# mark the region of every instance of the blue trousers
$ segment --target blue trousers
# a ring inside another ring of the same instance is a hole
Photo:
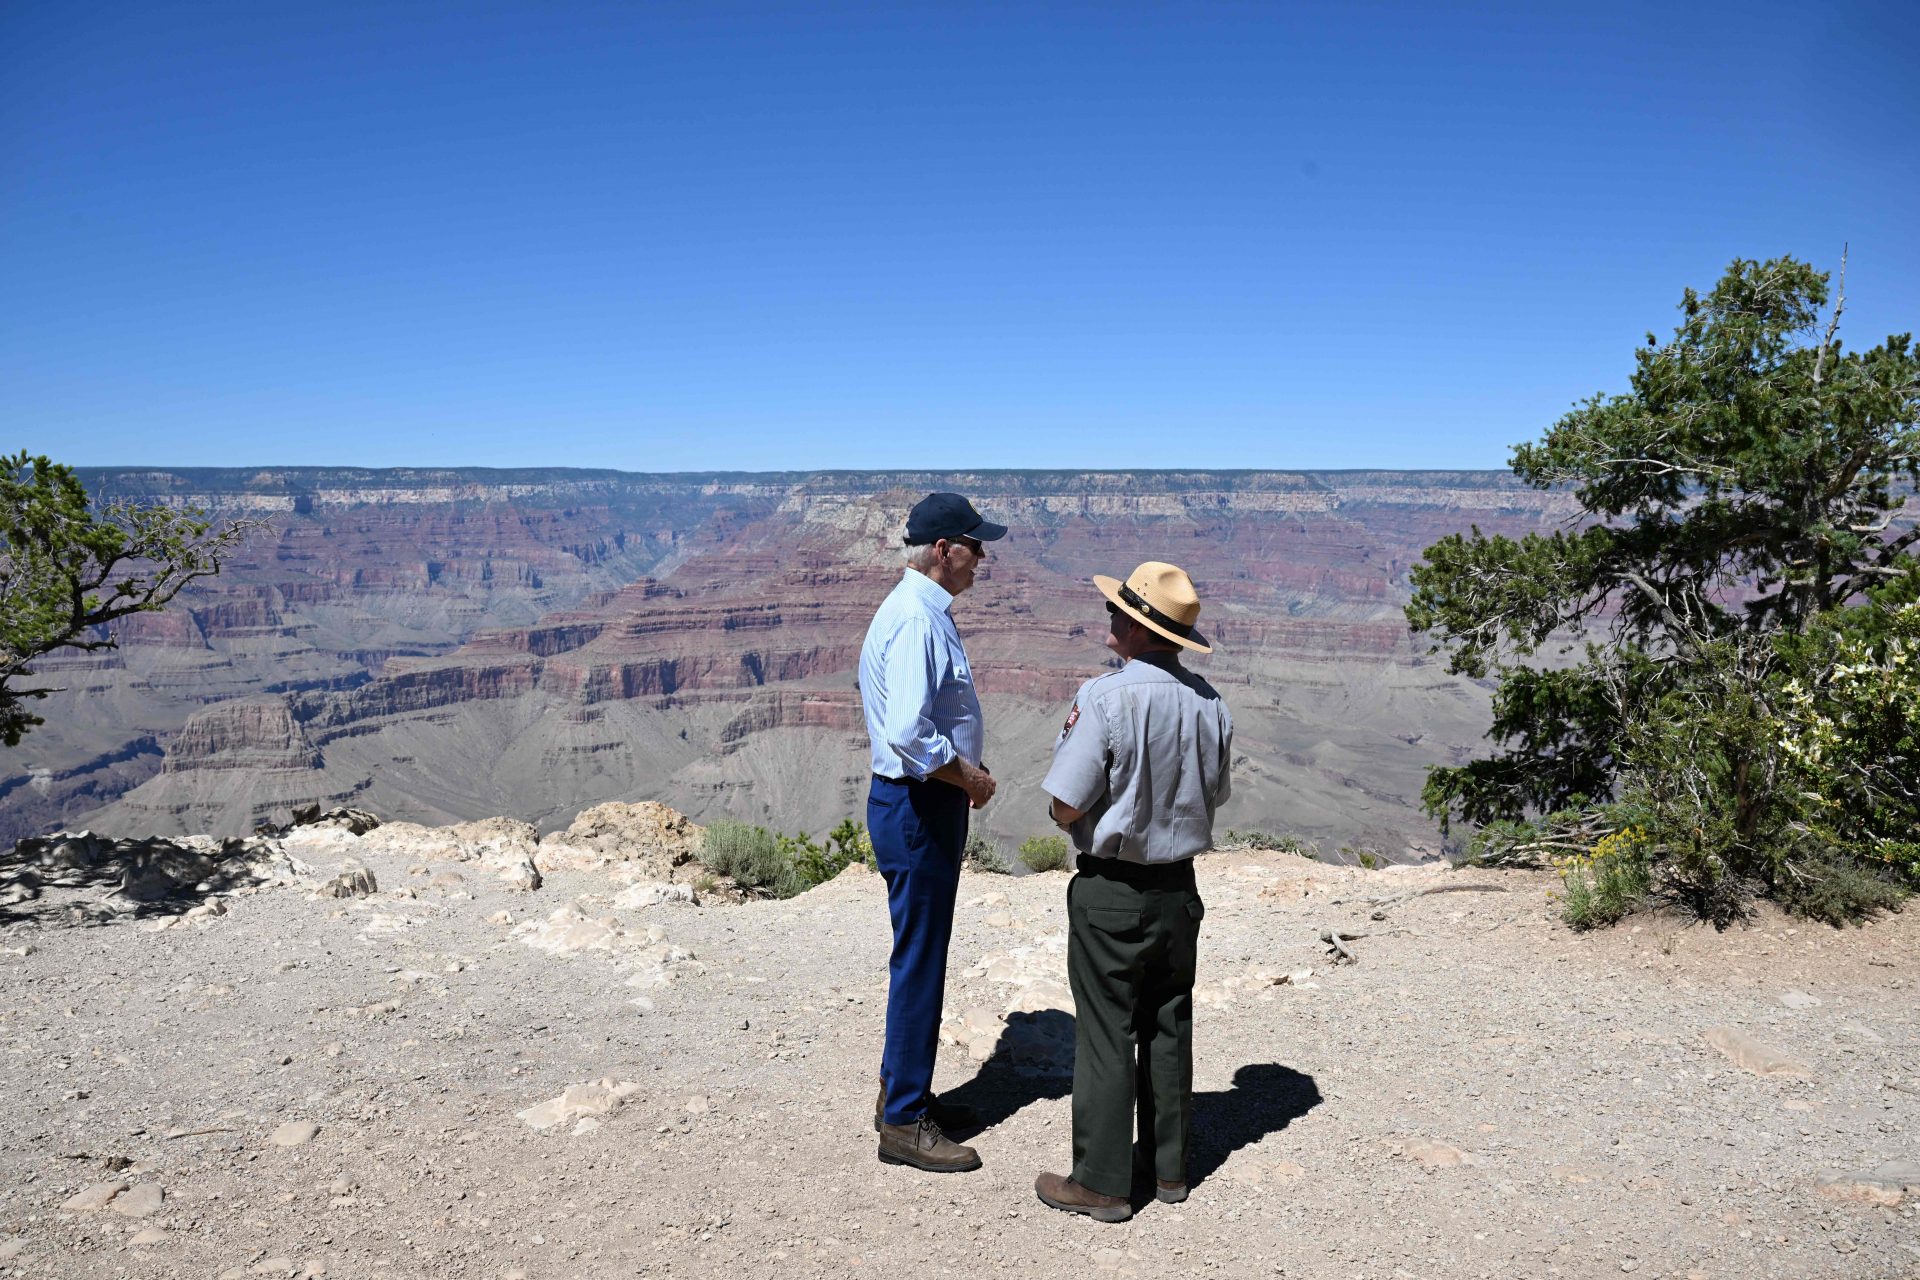
[[[887,887],[893,939],[881,1075],[886,1089],[885,1123],[910,1124],[926,1112],[930,1102],[955,901],[968,826],[969,803],[963,790],[941,781],[884,779],[876,775],[871,784],[866,819],[878,867]]]

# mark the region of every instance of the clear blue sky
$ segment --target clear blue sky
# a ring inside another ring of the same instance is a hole
[[[12,0],[0,5],[0,442],[79,464],[571,465],[635,469],[1054,466],[1497,467],[1582,394],[1621,388],[1642,333],[1669,330],[1682,286],[1710,287],[1730,259],[1790,253],[1832,267],[1851,241],[1846,332],[1857,347],[1920,325],[1920,44],[1910,6],[1887,4],[833,4],[88,3]]]

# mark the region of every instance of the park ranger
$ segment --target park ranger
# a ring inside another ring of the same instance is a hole
[[[1114,1223],[1130,1217],[1136,1108],[1141,1151],[1152,1163],[1157,1198],[1170,1204],[1185,1200],[1192,1085],[1192,997],[1199,926],[1203,912],[1191,859],[1211,847],[1214,811],[1229,795],[1232,725],[1227,706],[1207,681],[1181,666],[1180,651],[1212,652],[1195,627],[1201,605],[1188,574],[1171,564],[1147,561],[1122,581],[1096,574],[1111,620],[1106,645],[1126,665],[1082,685],[1058,738],[1043,788],[1050,797],[1050,815],[1073,839],[1077,873],[1068,886],[1069,978],[1077,1010],[1072,1174],[1041,1173],[1035,1184],[1040,1199],[1055,1208]]]

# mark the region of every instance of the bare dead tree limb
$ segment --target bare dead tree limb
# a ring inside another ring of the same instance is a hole
[[[1504,886],[1476,884],[1448,884],[1431,886],[1389,895],[1376,895],[1360,898],[1333,899],[1331,905],[1358,903],[1379,907],[1389,907],[1424,895],[1454,892],[1484,892],[1505,893],[1510,891]]]
[[[1845,303],[1845,277],[1849,245],[1843,241],[1843,253],[1835,307],[1816,359],[1816,366],[1812,376],[1813,383],[1817,387],[1822,383],[1824,363],[1838,330]]]
[[[1331,948],[1335,963],[1357,963],[1359,958],[1345,943],[1367,937],[1364,933],[1345,932],[1329,928],[1320,932],[1320,939]]]

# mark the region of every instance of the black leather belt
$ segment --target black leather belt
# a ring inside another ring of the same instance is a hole
[[[1191,887],[1197,882],[1192,857],[1164,863],[1142,864],[1109,857],[1082,854],[1077,858],[1076,869],[1080,874],[1122,882],[1142,889],[1157,889]]]

